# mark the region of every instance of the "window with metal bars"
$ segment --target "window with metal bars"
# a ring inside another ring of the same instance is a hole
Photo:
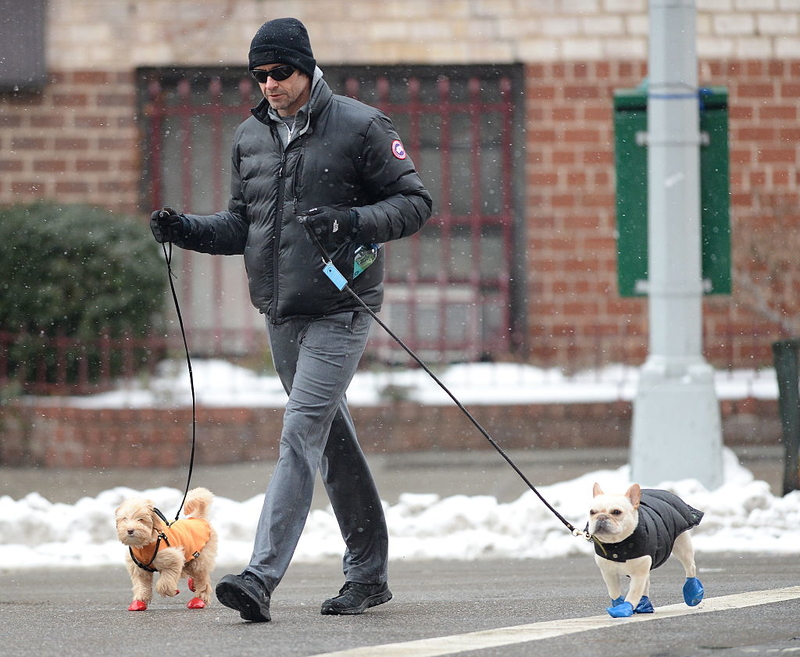
[[[386,112],[392,119],[434,200],[434,216],[418,235],[386,245],[387,266],[383,317],[408,345],[426,357],[442,361],[469,360],[499,356],[520,348],[524,315],[524,254],[522,192],[522,68],[517,66],[487,66],[397,67],[322,67],[333,91],[355,97]],[[139,92],[145,149],[144,206],[149,209],[168,204],[193,213],[210,213],[225,207],[227,200],[228,157],[233,131],[258,101],[258,89],[243,72],[226,69],[149,69],[140,71]],[[197,351],[221,354],[238,353],[263,347],[262,318],[250,308],[240,260],[183,252],[182,302]],[[370,342],[369,355],[383,361],[405,360],[405,356],[384,332],[375,331]]]

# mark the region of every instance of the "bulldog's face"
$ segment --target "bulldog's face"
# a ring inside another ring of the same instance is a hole
[[[638,509],[641,497],[641,490],[638,484],[632,485],[625,494],[605,494],[596,482],[593,491],[594,495],[589,513],[589,532],[603,543],[618,543],[631,535],[638,524]]]

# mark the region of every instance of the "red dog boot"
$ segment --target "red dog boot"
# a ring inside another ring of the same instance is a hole
[[[187,604],[187,608],[192,609],[200,609],[205,608],[206,604],[202,599],[195,597],[190,600]]]
[[[142,611],[147,610],[147,604],[143,601],[138,600],[134,600],[131,604],[128,609],[130,611]]]

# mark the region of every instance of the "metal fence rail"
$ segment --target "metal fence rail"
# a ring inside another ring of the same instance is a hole
[[[53,336],[0,332],[0,387],[6,388],[6,394],[24,393],[41,395],[58,394],[86,394],[100,392],[112,388],[116,380],[151,372],[167,353],[169,341],[163,336],[134,337],[129,335],[114,337],[105,332],[95,339],[87,340],[64,336]]]
[[[152,374],[159,363],[168,358],[183,358],[182,344],[179,335],[115,336],[104,333],[93,339],[82,340],[71,337],[4,333],[0,331],[0,398],[21,394],[50,395],[78,395],[98,393],[114,388],[118,381]],[[548,336],[548,351],[536,353],[524,363],[555,372],[567,378],[590,378],[593,372],[605,377],[609,366],[622,366],[626,370],[635,370],[646,358],[646,336],[614,335],[599,331],[591,334]],[[712,366],[722,372],[745,368],[756,371],[772,368],[771,344],[784,336],[756,332],[738,333],[723,341],[717,340],[706,356]],[[265,336],[253,340],[244,353],[238,340],[231,339],[211,340],[205,331],[190,331],[187,336],[192,358],[220,358],[265,368],[270,360]],[[377,332],[369,343],[361,368],[382,368],[387,364],[411,369],[414,365],[407,357],[393,356],[387,359],[385,342]],[[423,350],[418,353],[426,363],[436,367],[447,363],[438,352]],[[497,356],[496,361],[520,363],[519,357],[511,354]],[[223,349],[225,344],[236,345],[235,351]]]

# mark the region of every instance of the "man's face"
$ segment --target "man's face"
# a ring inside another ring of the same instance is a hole
[[[310,78],[298,70],[286,79],[278,82],[270,75],[265,83],[258,83],[263,94],[272,108],[281,116],[294,116],[299,109],[308,101],[310,94]],[[256,67],[256,70],[270,71],[283,65],[277,62]]]

